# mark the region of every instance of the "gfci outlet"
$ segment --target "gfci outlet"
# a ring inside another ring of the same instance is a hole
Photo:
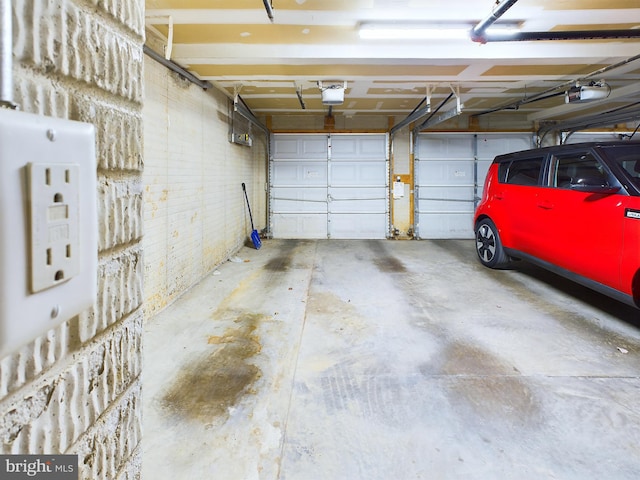
[[[79,195],[80,191],[79,164],[54,164],[28,163],[27,172],[30,227],[30,276],[31,292],[35,293],[69,280],[80,272],[79,251]]]
[[[0,358],[11,352],[92,306],[96,298],[97,268],[97,225],[95,135],[93,125],[8,110],[0,108]]]

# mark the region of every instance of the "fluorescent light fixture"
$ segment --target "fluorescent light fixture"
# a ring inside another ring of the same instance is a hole
[[[490,36],[494,38],[498,38],[499,37],[505,39],[516,36],[521,31],[518,26],[508,25],[501,26],[499,25],[494,25],[485,31],[485,36]]]
[[[462,40],[470,38],[470,32],[475,24],[457,23],[402,23],[398,22],[390,23],[377,23],[367,22],[360,25],[359,32],[360,38],[365,39],[398,40],[417,40],[421,39],[432,40]],[[492,35],[503,35],[507,37],[513,35],[519,31],[517,23],[506,23],[504,24],[494,24],[491,28],[487,29],[486,33]]]

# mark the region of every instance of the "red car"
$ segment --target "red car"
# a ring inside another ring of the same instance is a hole
[[[483,265],[492,268],[506,268],[514,258],[526,260],[640,309],[640,142],[621,142],[568,144],[518,152],[499,156],[494,159],[486,178],[482,199],[475,212],[474,221],[477,254]]]

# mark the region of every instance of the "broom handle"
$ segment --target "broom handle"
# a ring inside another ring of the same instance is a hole
[[[252,215],[246,189],[244,181],[242,184],[242,188],[244,193],[247,204],[250,217],[250,219],[252,231],[254,230]]]

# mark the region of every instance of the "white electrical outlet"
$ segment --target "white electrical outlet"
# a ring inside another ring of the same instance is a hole
[[[93,125],[13,111],[0,108],[0,358],[92,306],[96,298],[97,284],[97,228],[95,135]]]
[[[69,280],[80,272],[79,251],[79,213],[80,165],[28,163],[27,168],[30,226],[30,234],[31,292],[35,293]]]

